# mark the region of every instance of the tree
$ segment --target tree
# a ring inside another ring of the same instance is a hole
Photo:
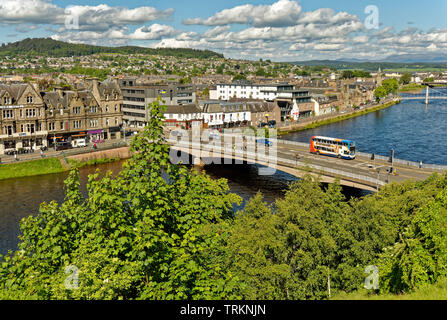
[[[228,264],[233,272],[240,280],[244,284],[241,293],[244,299],[254,300],[259,299],[285,299],[285,285],[290,275],[290,270],[289,266],[281,261],[282,260],[278,253],[283,244],[275,224],[276,219],[271,210],[263,201],[262,195],[259,192],[255,197],[248,202],[245,208],[244,212],[240,212],[231,229],[231,235],[228,241]]]
[[[242,74],[237,74],[233,77],[232,81],[235,82],[233,81],[243,80],[247,80],[246,76]]]
[[[388,93],[385,87],[384,86],[380,86],[376,88],[374,92],[374,96],[376,97],[376,101],[379,102],[380,100],[388,95]]]
[[[409,72],[407,72],[403,74],[400,79],[400,83],[405,85],[410,83],[411,82],[412,74]]]
[[[350,79],[354,77],[354,74],[352,70],[344,70],[342,73],[342,74],[341,78],[344,79]]]
[[[425,285],[435,283],[438,279],[447,277],[447,232],[445,227],[447,224],[447,189],[444,189],[437,197],[426,206],[417,212],[408,228],[401,234],[398,242],[384,252],[381,257],[382,282],[381,291],[387,293],[400,293],[412,291]]]
[[[122,172],[114,178],[110,173],[100,179],[97,173],[89,177],[87,199],[81,196],[77,171],[72,171],[66,181],[66,194],[64,202],[60,206],[56,203],[42,204],[39,215],[25,218],[21,224],[22,236],[17,250],[4,257],[0,266],[0,298],[41,299],[231,299],[239,297],[239,282],[226,270],[222,269],[224,245],[225,224],[233,218],[233,204],[241,201],[240,197],[230,194],[226,180],[213,180],[204,174],[194,173],[185,167],[171,164],[169,157],[169,146],[164,142],[162,108],[157,101],[150,105],[150,118],[147,128],[133,139],[131,145],[133,155],[123,166]],[[63,273],[67,267],[79,269],[79,290],[68,290],[64,285],[67,275]]]
[[[396,78],[392,78],[392,79],[383,80],[382,85],[386,90],[387,91],[387,95],[391,93],[394,94],[396,94],[399,87],[399,84]]]

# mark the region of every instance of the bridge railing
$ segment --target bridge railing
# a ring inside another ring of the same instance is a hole
[[[399,164],[403,166],[419,168],[421,163],[402,159],[394,158],[393,161],[395,164]],[[286,140],[280,139],[270,139],[274,142],[282,144],[291,145],[308,148],[311,146],[307,143],[304,143]],[[447,166],[441,165],[422,163],[422,167],[427,169],[445,171],[447,170]],[[357,152],[357,155],[363,157],[372,159],[372,154],[361,152]],[[375,154],[374,157],[379,160],[388,161],[389,157],[384,156]]]

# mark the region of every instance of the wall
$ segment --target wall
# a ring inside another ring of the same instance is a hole
[[[70,156],[66,157],[69,159],[76,160],[82,162],[84,162],[92,160],[108,158],[116,158],[125,159],[130,158],[131,154],[130,149],[129,147],[121,147],[121,148],[106,150],[89,153],[82,154]]]

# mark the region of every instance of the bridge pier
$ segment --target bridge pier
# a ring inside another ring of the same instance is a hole
[[[425,102],[427,106],[429,103],[429,86],[426,86],[426,98]]]

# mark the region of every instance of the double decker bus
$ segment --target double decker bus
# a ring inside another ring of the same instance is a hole
[[[312,136],[310,143],[310,153],[334,157],[338,157],[340,159],[352,160],[355,159],[356,151],[356,146],[354,141],[326,137],[318,136]]]

